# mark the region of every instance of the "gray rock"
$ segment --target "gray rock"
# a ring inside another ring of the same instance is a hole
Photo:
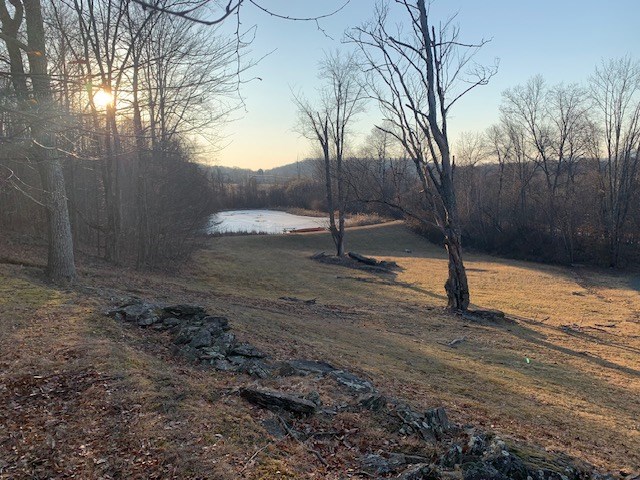
[[[285,393],[271,390],[261,389],[250,387],[246,387],[241,390],[240,395],[250,402],[268,409],[282,409],[293,413],[304,414],[313,414],[316,410],[316,405],[312,402],[303,398]]]
[[[148,312],[138,317],[137,322],[136,320],[137,325],[141,326],[146,327],[153,325],[161,320],[159,316],[152,312]]]
[[[387,403],[387,401],[385,397],[377,393],[370,393],[362,396],[358,399],[358,405],[363,408],[373,411],[378,411],[383,410]]]
[[[297,374],[301,375],[316,374],[327,374],[331,372],[338,370],[328,363],[320,361],[306,360],[291,360],[286,362],[291,369]]]
[[[307,394],[305,398],[309,400],[315,404],[316,406],[321,407],[323,404],[320,395],[317,391],[314,390]]]
[[[486,434],[482,433],[475,433],[470,435],[467,445],[468,447],[468,455],[481,456],[484,454],[487,449],[487,438]]]
[[[440,459],[440,464],[444,467],[449,468],[453,468],[457,465],[462,463],[463,454],[463,450],[460,445],[454,444],[447,451]]]
[[[213,345],[215,347],[222,353],[226,355],[230,353],[230,352],[236,344],[236,336],[232,333],[225,333],[214,340]]]
[[[131,302],[115,308],[108,311],[107,314],[121,321],[134,322],[140,326],[147,327],[159,322],[161,319],[161,310],[157,305],[141,301],[142,300],[135,300]]]
[[[156,306],[148,303],[143,302],[139,302],[125,306],[118,311],[123,314],[126,321],[131,321],[129,322],[137,321],[140,317],[154,313],[155,313]]]
[[[199,358],[202,360],[224,360],[225,356],[216,349],[211,347],[205,347],[200,349],[200,354]]]
[[[237,372],[238,370],[238,366],[234,365],[230,362],[225,359],[218,359],[216,360],[211,360],[212,364],[216,370],[226,372]]]
[[[230,330],[229,322],[227,318],[222,316],[205,316],[201,321],[203,325],[205,325],[211,329],[218,329],[224,332]]]
[[[442,478],[439,471],[434,466],[427,464],[420,464],[413,466],[406,470],[396,478],[404,480],[439,480]]]
[[[255,359],[249,359],[240,367],[240,371],[254,377],[264,379],[272,376],[272,372],[270,367],[265,363],[259,360]]]
[[[527,469],[521,459],[506,450],[503,450],[501,455],[499,455],[490,460],[489,463],[499,472],[511,479],[516,480],[526,480],[529,475]]]
[[[384,475],[395,471],[390,465],[386,459],[380,455],[374,454],[368,454],[360,459],[360,465],[362,470],[371,474]]]
[[[231,363],[237,366],[239,366],[243,365],[250,360],[247,357],[232,355],[229,356],[227,356],[227,360]]]
[[[445,410],[442,406],[437,408],[427,410],[424,415],[424,422],[427,423],[438,439],[441,439],[446,434],[454,430],[454,425],[449,420]]]
[[[367,393],[374,392],[375,390],[372,384],[368,381],[360,378],[349,372],[341,370],[331,371],[330,374],[337,382],[351,390],[358,393]]]
[[[407,405],[403,404],[396,405],[396,412],[399,418],[402,420],[403,424],[400,430],[403,433],[415,433],[420,435],[425,441],[434,442],[437,440],[436,436],[431,426],[425,420],[423,415],[415,411]]]
[[[199,329],[193,326],[186,325],[181,327],[174,339],[174,343],[178,345],[182,345],[191,342],[192,338]]]
[[[240,344],[236,345],[231,348],[229,354],[231,355],[235,355],[253,358],[263,358],[267,356],[255,347],[249,344],[245,343]]]
[[[173,317],[168,317],[170,318],[166,318],[160,322],[155,324],[153,328],[156,330],[163,331],[171,329],[176,327],[180,324],[180,320]]]
[[[168,316],[176,317],[180,318],[189,317],[200,316],[204,316],[206,313],[204,308],[200,306],[184,304],[177,304],[169,306],[163,308],[164,313]]]
[[[179,350],[179,354],[183,356],[192,362],[199,361],[200,351],[194,348],[189,345],[183,345]]]
[[[209,347],[212,343],[212,337],[210,332],[206,328],[202,328],[196,331],[191,340],[189,344],[191,347],[196,348]]]
[[[404,454],[400,453],[390,453],[387,461],[390,467],[394,472],[399,471],[403,467],[409,463],[422,463],[427,460],[423,460],[415,462],[407,462],[407,458]]]
[[[462,464],[463,478],[465,480],[509,480],[509,478],[501,473],[489,464],[481,462],[473,462],[469,463]]]

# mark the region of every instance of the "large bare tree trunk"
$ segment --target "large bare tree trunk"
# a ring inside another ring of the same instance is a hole
[[[47,66],[44,27],[40,0],[23,0],[25,15],[29,50],[28,54],[34,97],[37,103],[36,107],[39,118],[32,127],[32,133],[38,157],[40,174],[45,195],[47,211],[49,248],[47,272],[50,279],[57,283],[73,282],[76,277],[76,272],[74,260],[73,243],[63,170],[55,148],[55,137],[53,131],[55,115],[55,108]]]
[[[333,192],[331,162],[328,143],[322,145],[324,158],[325,174],[325,182],[327,203],[327,207],[329,215],[329,229],[336,248],[336,253],[339,257],[344,255],[343,237],[339,228],[336,224],[335,215],[335,208]],[[339,214],[339,219],[341,218]]]
[[[455,310],[468,310],[470,299],[469,289],[466,272],[463,261],[462,254],[461,237],[458,231],[450,226],[445,226],[445,246],[448,253],[448,278],[445,284],[445,288],[448,300],[448,308]]]

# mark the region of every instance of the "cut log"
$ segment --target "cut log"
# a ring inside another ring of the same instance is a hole
[[[295,413],[302,414],[313,414],[316,410],[317,406],[309,400],[277,391],[247,387],[242,389],[240,393],[242,397],[252,403],[268,409],[284,410]]]
[[[355,252],[348,252],[348,256],[353,259],[359,262],[369,265],[373,266],[377,266],[379,263],[375,258],[363,256]]]

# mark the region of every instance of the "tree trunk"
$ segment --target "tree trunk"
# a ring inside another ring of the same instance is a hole
[[[37,112],[39,116],[36,124],[31,129],[40,162],[40,173],[46,197],[49,248],[47,272],[50,279],[58,283],[72,282],[76,276],[73,247],[73,242],[62,166],[56,152],[52,121],[55,117],[55,108],[47,66],[44,27],[40,0],[23,0],[29,48],[28,56],[33,89]]]
[[[469,288],[465,269],[462,256],[462,251],[460,235],[454,228],[448,225],[445,229],[445,244],[448,254],[448,278],[445,284],[448,300],[448,308],[455,310],[467,310],[469,306],[470,300]]]
[[[47,194],[48,250],[48,257],[47,272],[49,279],[58,284],[72,283],[76,277],[73,246],[73,241],[69,215],[63,171],[59,160],[46,151],[40,167],[42,183]],[[39,142],[50,135],[38,135],[34,134],[34,138]]]
[[[327,203],[327,207],[329,215],[329,228],[336,250],[338,256],[344,256],[344,247],[343,242],[339,228],[336,226],[332,184],[330,157],[328,144],[323,144],[323,148],[325,169],[325,180]]]

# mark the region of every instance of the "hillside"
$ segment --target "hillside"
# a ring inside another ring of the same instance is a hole
[[[635,478],[640,464],[640,299],[635,276],[580,268],[570,269],[469,254],[467,263],[474,304],[505,311],[508,319],[502,322],[474,321],[443,311],[446,261],[441,249],[408,231],[401,223],[349,229],[346,248],[399,264],[396,271],[380,273],[315,262],[308,257],[320,250],[332,251],[328,234],[212,238],[179,273],[141,273],[84,259],[79,286],[65,291],[44,284],[37,264],[38,250],[3,252],[0,273],[0,478],[270,478],[374,478],[362,470],[361,455],[397,452],[428,458],[435,451],[408,432],[386,430],[391,418],[343,408],[330,417],[285,418],[289,428],[306,434],[276,433],[279,418],[238,396],[241,387],[260,386],[291,392],[317,391],[326,408],[350,400],[340,388],[310,376],[257,379],[241,373],[226,373],[195,364],[178,354],[169,334],[106,317],[102,312],[132,296],[155,302],[202,305],[211,314],[227,317],[235,335],[267,353],[273,363],[301,357],[326,362],[373,383],[384,397],[401,399],[420,411],[443,406],[454,424],[469,425],[500,436],[526,460],[550,466],[552,457],[565,456],[586,461],[621,478]],[[452,478],[462,478],[462,471],[452,467]]]
[[[315,173],[317,160],[313,159],[305,159],[300,161],[269,169],[254,170],[235,167],[202,165],[202,168],[210,172],[214,175],[221,175],[225,182],[232,183],[237,183],[252,177],[255,177],[259,183],[270,183],[274,181],[282,182],[292,178],[305,177],[312,177]]]

